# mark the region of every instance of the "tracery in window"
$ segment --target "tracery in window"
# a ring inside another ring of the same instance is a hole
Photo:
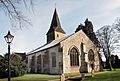
[[[90,49],[88,53],[88,57],[89,61],[94,62],[95,58],[94,60],[94,53],[92,49]]]
[[[70,65],[73,66],[79,66],[79,54],[76,48],[74,47],[69,51],[70,57]]]

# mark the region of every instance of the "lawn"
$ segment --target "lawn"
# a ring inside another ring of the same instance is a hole
[[[19,77],[12,78],[11,81],[44,81],[56,79],[59,79],[60,76],[58,75],[53,75],[39,74],[26,74],[26,75]],[[7,81],[7,79],[0,79],[0,81]]]
[[[11,78],[11,81],[45,81],[57,79],[60,79],[60,75],[54,75],[40,74],[26,74],[26,75],[19,77]],[[65,74],[65,77],[69,77],[80,76],[80,74],[78,73],[74,74]],[[0,79],[0,81],[7,81],[7,77],[6,79]]]
[[[81,81],[120,81],[120,69],[115,70],[117,71],[106,71],[97,73],[96,72],[94,77],[89,77],[91,76],[84,78],[86,79]],[[11,81],[46,81],[50,80],[59,79],[60,77],[60,75],[53,75],[39,74],[27,74],[21,77],[12,78]],[[79,72],[78,74],[65,74],[66,77],[80,76]],[[7,81],[7,79],[0,79],[0,81]]]
[[[45,81],[49,80],[60,79],[60,75],[54,75],[40,74],[26,74],[26,75],[19,77],[11,78],[11,81]],[[76,74],[65,74],[65,77],[69,77],[80,76],[80,74],[78,73]],[[7,81],[7,77],[6,79],[0,79],[0,81]]]
[[[88,77],[84,80],[82,81],[120,81],[120,69],[119,69],[115,71],[106,71],[98,73],[96,73],[94,77]]]

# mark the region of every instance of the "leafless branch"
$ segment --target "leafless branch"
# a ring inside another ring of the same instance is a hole
[[[32,25],[29,19],[26,18],[28,17],[26,17],[22,14],[22,10],[18,10],[17,6],[15,5],[20,4],[22,4],[19,2],[23,2],[25,6],[26,7],[27,7],[27,3],[26,3],[28,0],[0,0],[0,2],[6,10],[9,18],[11,22],[12,27],[18,28],[21,29],[27,25],[30,26]],[[32,6],[33,6],[33,4],[32,0],[29,0],[30,1]]]

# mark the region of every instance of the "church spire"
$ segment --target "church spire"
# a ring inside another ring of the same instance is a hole
[[[57,12],[56,7],[54,13],[52,20],[50,28],[48,32],[47,33],[47,34],[53,31],[57,31],[65,34],[64,30],[61,28],[61,26]]]
[[[50,27],[50,28],[47,33],[47,42],[52,42],[50,41],[57,39],[55,38],[59,38],[62,37],[65,33],[61,26],[57,12],[56,8],[55,8],[52,20]]]

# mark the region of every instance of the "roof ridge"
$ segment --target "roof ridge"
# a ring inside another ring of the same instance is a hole
[[[44,44],[44,45],[33,50],[28,53],[28,55],[34,53],[34,52],[38,52],[38,49],[40,51],[51,47],[56,45],[69,37],[70,35],[69,36],[65,36],[61,38],[59,38],[55,40],[52,41],[52,42]],[[46,47],[45,48],[45,46],[46,46]]]

